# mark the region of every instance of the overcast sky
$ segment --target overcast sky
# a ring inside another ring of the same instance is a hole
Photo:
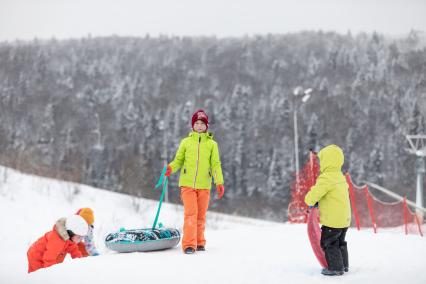
[[[389,35],[405,35],[412,29],[426,31],[426,0],[254,0],[0,0],[0,41],[19,39],[48,39],[54,37],[59,39],[84,37],[90,34],[94,36],[118,35],[131,36],[143,36],[148,33],[154,36],[159,34],[174,35],[215,35],[221,37],[259,34],[296,32],[302,30],[312,30],[335,31],[345,34],[349,29],[352,33],[377,31]]]

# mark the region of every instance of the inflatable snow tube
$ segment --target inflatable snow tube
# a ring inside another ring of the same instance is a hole
[[[312,208],[309,213],[308,216],[307,225],[307,229],[309,240],[315,256],[320,264],[323,268],[328,268],[327,262],[326,260],[324,251],[322,250],[320,242],[321,238],[321,231],[319,221],[319,210],[316,208]]]
[[[122,228],[117,232],[108,234],[105,239],[105,244],[107,248],[121,253],[134,252],[144,252],[162,250],[177,246],[181,238],[179,230],[171,228],[147,229],[140,229],[126,230]]]

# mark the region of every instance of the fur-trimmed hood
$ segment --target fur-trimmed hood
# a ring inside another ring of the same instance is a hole
[[[68,235],[67,230],[65,224],[66,222],[66,218],[59,218],[61,219],[57,220],[54,226],[54,229],[64,241],[66,241],[70,239],[69,233]]]

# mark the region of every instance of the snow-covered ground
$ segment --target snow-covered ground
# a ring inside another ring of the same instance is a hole
[[[310,247],[305,226],[282,223],[275,223],[208,212],[206,236],[207,240],[207,251],[185,256],[180,247],[158,252],[119,254],[108,250],[103,243],[105,235],[120,228],[142,228],[151,226],[155,215],[157,202],[114,193],[81,185],[21,174],[10,169],[0,168],[0,284],[29,283],[51,284],[116,283],[248,283],[310,283],[374,283],[426,283],[426,239],[414,235],[404,236],[399,229],[378,234],[350,229],[347,236],[350,258],[350,272],[341,277],[332,278],[321,275],[319,266]],[[30,244],[51,228],[58,218],[72,214],[80,207],[91,207],[95,212],[95,238],[101,256],[72,260],[68,256],[64,263],[27,275],[26,252]],[[159,220],[167,227],[182,228],[183,214],[181,206],[164,204]]]

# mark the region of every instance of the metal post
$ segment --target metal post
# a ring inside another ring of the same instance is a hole
[[[416,181],[416,214],[419,220],[422,224],[424,216],[424,213],[418,210],[418,208],[423,208],[423,189],[424,175],[426,171],[425,167],[424,158],[426,155],[426,135],[422,134],[417,134],[415,135],[405,135],[410,147],[411,148],[406,149],[412,154],[416,155],[416,172],[417,176]]]
[[[308,101],[313,90],[310,88],[304,90],[300,85],[293,90],[293,113],[294,129],[294,133],[295,155],[295,161],[296,183],[296,190],[299,190],[300,181],[299,174],[299,153],[298,144],[297,113],[297,103],[296,99],[299,95],[303,95],[304,96],[300,98],[302,104]]]
[[[163,142],[163,150],[164,148],[162,155],[163,153],[163,162],[164,166],[167,166],[167,146],[166,139],[164,139]],[[168,187],[167,189],[168,185],[168,183],[165,191],[164,202],[167,203],[169,202],[169,196]]]
[[[298,138],[297,119],[297,111],[295,103],[294,105],[293,115],[294,127],[294,134],[295,152],[295,163],[296,181],[296,188],[298,191],[299,187],[299,157],[298,142]]]
[[[164,167],[168,166],[167,165],[167,161],[168,153],[167,148],[168,144],[168,140],[167,131],[165,131],[166,127],[166,125],[165,120],[160,120],[158,125],[158,129],[162,131],[163,131],[162,147],[163,151],[161,153],[161,158],[163,162]],[[164,194],[164,202],[167,203],[169,202],[169,193],[167,189],[167,187]]]
[[[424,175],[426,171],[425,169],[425,165],[424,160],[422,156],[417,156],[416,163],[417,180],[416,187],[416,205],[419,207],[423,207],[423,187]],[[416,210],[416,213],[422,224],[423,220],[423,212]]]

